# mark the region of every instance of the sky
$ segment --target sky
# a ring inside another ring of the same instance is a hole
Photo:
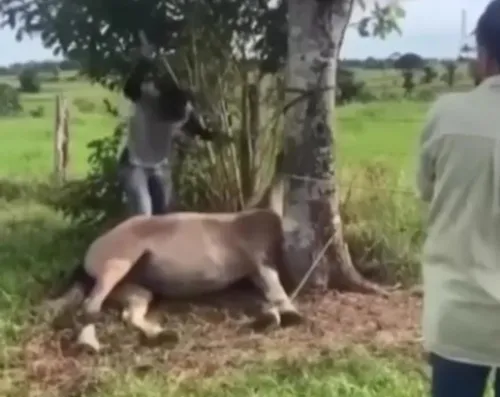
[[[384,58],[396,52],[414,52],[427,57],[456,57],[461,43],[461,11],[466,9],[467,21],[467,31],[472,31],[480,14],[491,0],[401,0],[406,10],[406,17],[401,23],[402,35],[394,33],[384,40],[359,37],[355,29],[349,29],[346,36],[341,55],[342,58],[366,58],[370,56]],[[55,59],[50,50],[43,47],[39,38],[26,38],[21,42],[17,42],[13,31],[6,29],[0,31],[0,41],[2,48],[0,52],[0,65],[5,65],[33,60],[37,61]],[[358,7],[353,14],[352,22],[359,20],[364,14]],[[365,0],[368,8],[376,0]]]

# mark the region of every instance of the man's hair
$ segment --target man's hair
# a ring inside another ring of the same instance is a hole
[[[500,0],[493,0],[488,5],[480,17],[477,24],[476,31],[475,30],[478,45],[485,48],[488,54],[495,59],[498,64],[500,64]]]

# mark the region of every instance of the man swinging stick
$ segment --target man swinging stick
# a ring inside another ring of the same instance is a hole
[[[184,132],[187,137],[199,136],[202,140],[212,140],[217,136],[202,125],[194,110],[192,97],[188,91],[181,88],[174,80],[173,75],[159,76],[154,69],[152,51],[144,39],[140,49],[140,57],[124,85],[123,92],[126,98],[134,103],[134,111],[129,121],[126,145],[119,158],[119,176],[125,191],[128,206],[131,215],[144,214],[163,214],[171,210],[173,202],[172,169],[173,140]],[[149,72],[154,75],[152,83],[145,83]]]

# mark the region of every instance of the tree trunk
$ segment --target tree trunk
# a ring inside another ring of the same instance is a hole
[[[336,174],[335,141],[332,126],[334,120],[335,76],[339,47],[349,20],[354,0],[288,0],[288,58],[286,80],[285,147],[282,171],[285,177],[284,224],[287,256],[292,267],[291,271],[297,282],[302,279],[325,246],[329,242],[329,247],[308,280],[308,285],[325,288],[329,285],[338,288],[369,292],[382,291],[378,287],[364,280],[354,268],[342,232]]]

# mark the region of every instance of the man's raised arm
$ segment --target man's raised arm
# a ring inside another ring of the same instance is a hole
[[[126,98],[133,102],[137,102],[141,97],[142,92],[141,88],[146,76],[151,69],[152,65],[151,60],[145,57],[141,56],[138,60],[132,71],[126,80],[123,88],[123,92]]]

